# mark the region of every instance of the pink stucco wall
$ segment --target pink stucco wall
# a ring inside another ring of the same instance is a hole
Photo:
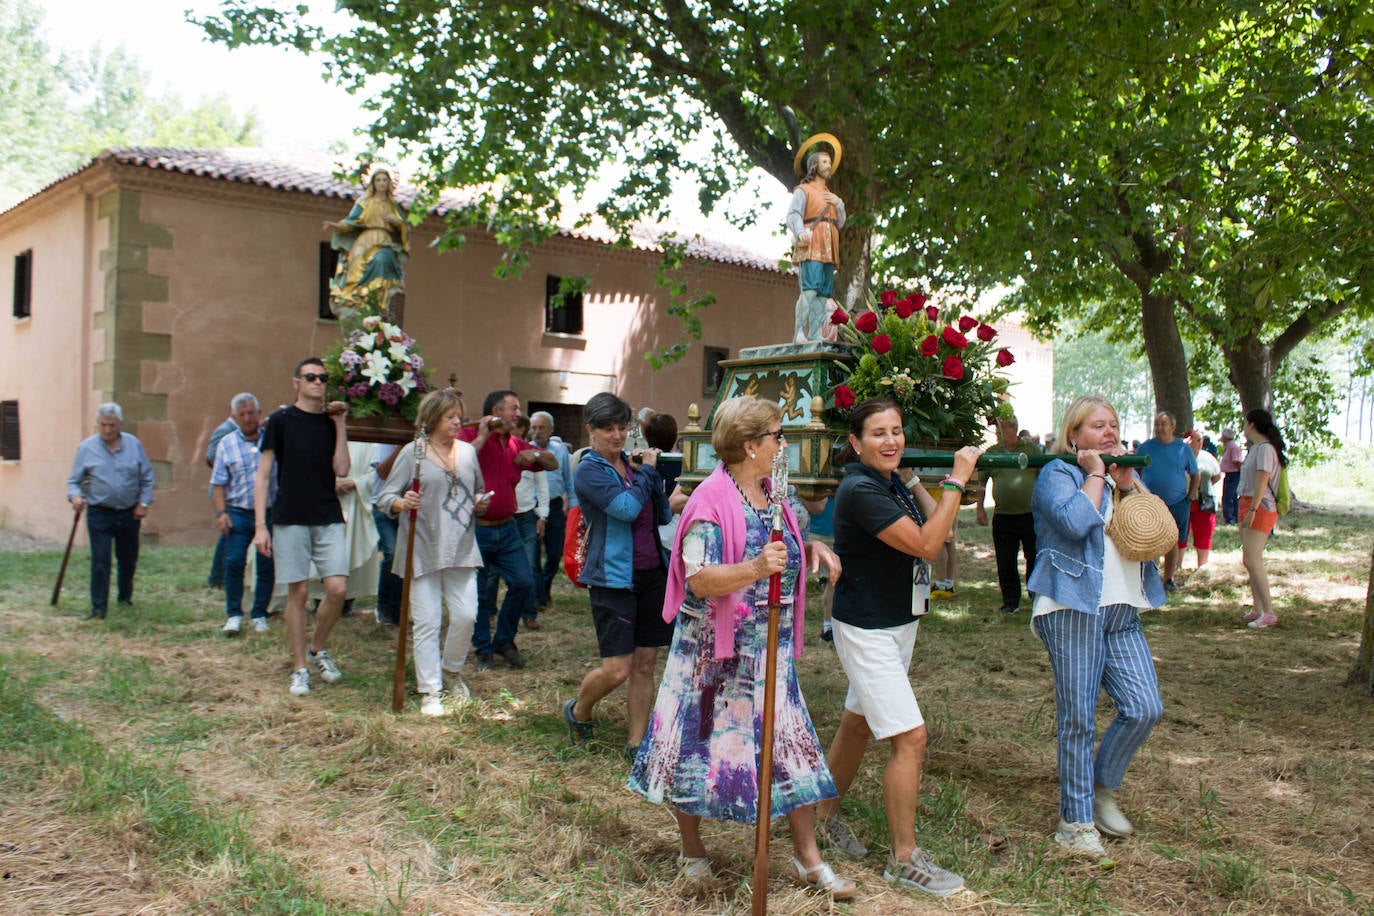
[[[303,355],[322,355],[337,339],[337,323],[316,319],[319,243],[327,238],[320,222],[343,217],[348,205],[342,201],[115,166],[111,173],[115,185],[140,194],[140,220],[171,231],[172,248],[148,250],[147,272],[168,278],[168,301],[143,303],[142,331],[171,335],[171,359],[140,364],[142,392],[167,395],[165,419],[125,424],[143,441],[152,459],[171,463],[171,485],[160,489],[143,531],[163,543],[210,543],[213,535],[204,452],[210,432],[228,414],[228,401],[239,390],[253,391],[268,411],[291,398],[290,370]],[[474,415],[486,390],[509,387],[530,370],[614,377],[613,388],[635,406],[650,405],[686,420],[688,403],[710,404],[701,392],[702,346],[694,345],[685,360],[655,373],[643,356],[679,338],[681,321],[664,313],[667,295],[653,286],[657,257],[653,252],[612,251],[592,242],[559,237],[535,252],[521,278],[501,281],[491,275],[501,253],[489,236],[472,231],[462,251],[440,254],[430,247],[435,227],[423,226],[414,235],[407,271],[406,329],[417,337],[437,382],[455,372]],[[92,365],[104,356],[103,334],[92,331],[91,315],[103,308],[104,285],[99,253],[107,246],[108,222],[96,216],[94,182],[61,184],[0,217],[0,292],[11,288],[14,253],[34,249],[33,319],[0,321],[0,398],[21,400],[23,460],[0,464],[0,525],[42,536],[64,539],[71,521],[62,491],[74,445],[92,431],[99,392],[93,390]],[[703,344],[731,349],[787,340],[796,281],[782,274],[704,262],[688,269],[718,298],[705,314]],[[554,345],[543,332],[545,276],[588,276],[583,348]]]
[[[0,292],[5,304],[0,319],[0,400],[19,401],[22,455],[21,461],[0,461],[0,526],[64,540],[73,516],[63,494],[76,442],[95,431],[94,413],[98,400],[92,389],[93,337],[104,338],[91,330],[90,305],[99,298],[102,282],[95,269],[91,230],[95,207],[87,195],[74,188],[61,190],[33,203],[31,218],[0,220]],[[33,254],[31,317],[17,320],[11,315],[15,256],[31,248]]]

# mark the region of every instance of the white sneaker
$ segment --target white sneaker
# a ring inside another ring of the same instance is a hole
[[[292,672],[290,683],[289,692],[294,696],[304,696],[310,694],[309,673],[306,668],[300,668]]]
[[[265,633],[269,631],[269,626],[266,618],[254,618],[252,624],[253,632],[261,633]]]
[[[308,660],[321,674],[322,678],[329,683],[336,682],[342,678],[342,673],[329,654],[327,650],[322,649],[317,653],[307,649]]]
[[[232,636],[238,635],[241,631],[243,622],[243,615],[234,615],[227,618],[225,623],[222,628],[222,632],[227,635]]]
[[[1115,790],[1100,788],[1095,789],[1094,806],[1094,824],[1101,833],[1113,838],[1124,838],[1133,834],[1133,826],[1120,810],[1115,800]]]
[[[422,696],[420,711],[423,716],[439,717],[448,715],[451,711],[445,703],[443,693],[429,693]]]
[[[1103,846],[1096,826],[1092,823],[1069,823],[1061,819],[1053,840],[1073,855],[1098,859],[1106,858],[1107,854]]]

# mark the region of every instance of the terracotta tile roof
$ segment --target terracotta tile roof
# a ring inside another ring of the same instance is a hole
[[[46,185],[30,198],[108,159],[120,164],[253,185],[271,189],[353,201],[360,191],[356,182],[335,177],[335,162],[327,157],[282,159],[258,148],[193,148],[131,147],[106,149],[94,160]],[[783,273],[776,258],[745,247],[696,236],[689,241],[686,251],[690,257],[774,273]],[[669,228],[644,227],[631,233],[634,248],[649,251],[663,250],[659,240],[680,235]],[[615,238],[608,228],[560,229],[563,237],[609,243]],[[470,200],[457,190],[443,193],[434,211],[441,215],[465,205]],[[396,198],[407,205],[415,199],[416,189],[403,183],[397,183]]]

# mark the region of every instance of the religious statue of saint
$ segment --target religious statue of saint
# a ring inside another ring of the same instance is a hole
[[[401,209],[395,200],[392,175],[384,169],[378,169],[372,175],[366,190],[345,219],[337,223],[326,221],[322,228],[332,232],[331,247],[340,252],[335,275],[331,281],[330,304],[335,315],[343,317],[348,310],[359,310],[366,304],[370,294],[376,293],[378,303],[384,311],[394,313],[394,308],[404,299],[392,300],[404,294],[404,275],[402,263],[409,253],[409,226]]]
[[[828,189],[828,181],[839,166],[842,150],[837,139],[829,134],[818,134],[809,138],[798,150],[795,161],[800,182],[794,191],[786,217],[786,224],[793,241],[792,259],[798,270],[800,294],[795,306],[794,341],[798,343],[822,339],[826,319],[835,307],[833,300],[835,268],[839,263],[839,234],[846,221],[844,202]],[[819,147],[805,157],[805,174],[801,173],[802,156],[812,147]]]

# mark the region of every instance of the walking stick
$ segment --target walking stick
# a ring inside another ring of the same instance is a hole
[[[392,713],[401,713],[404,704],[405,684],[406,651],[409,632],[410,596],[413,575],[415,534],[418,510],[410,510],[407,537],[407,551],[398,624],[398,639],[393,674]],[[418,492],[420,488],[420,468],[425,455],[428,440],[422,427],[417,433],[414,443],[415,470],[408,492]]]
[[[764,696],[758,772],[758,804],[756,818],[755,853],[753,871],[752,916],[764,916],[767,911],[767,889],[769,870],[769,838],[771,823],[771,800],[777,661],[781,607],[782,573],[778,572],[769,577],[769,589]],[[780,542],[783,537],[783,502],[786,498],[788,467],[785,448],[780,448],[774,459],[772,477],[773,527],[769,542]]]
[[[74,515],[72,526],[55,585],[52,595],[50,604],[55,607],[58,603],[59,598],[78,526],[84,506],[76,509]]]

